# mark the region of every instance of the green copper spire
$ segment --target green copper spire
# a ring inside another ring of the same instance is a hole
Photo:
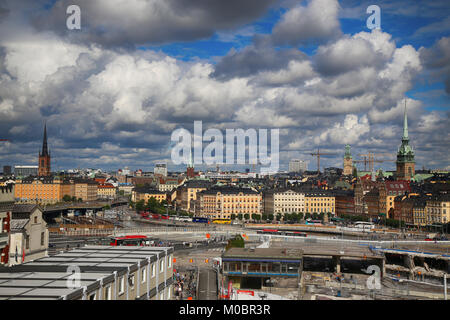
[[[414,152],[412,148],[409,144],[408,129],[407,119],[406,100],[405,103],[404,120],[403,133],[402,142],[397,154],[397,163],[414,162],[415,162],[414,157]]]
[[[343,156],[347,159],[352,158],[350,151],[350,145],[347,144],[345,147],[345,156]]]
[[[408,139],[409,141],[408,134],[408,125],[407,118],[406,103],[406,99],[405,101],[404,118],[403,136],[403,139]]]

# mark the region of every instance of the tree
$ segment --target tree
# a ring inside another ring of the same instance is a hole
[[[262,214],[262,220],[265,221],[268,219],[268,215],[266,214]]]
[[[279,221],[281,220],[282,215],[278,213],[276,217],[276,220]]]
[[[231,215],[231,219],[234,220],[236,219],[236,214],[232,213]]]
[[[63,196],[62,200],[65,202],[69,202],[73,199],[72,198],[71,196],[66,194],[66,195]]]
[[[301,212],[299,213],[298,214],[298,221],[302,220],[304,216],[304,214],[305,213]]]
[[[273,221],[274,219],[274,215],[273,214],[269,214],[268,216],[268,220]]]
[[[247,212],[245,215],[244,213],[244,218],[245,220],[249,220],[250,218],[250,216]]]
[[[243,215],[241,214],[242,213],[238,214],[238,219],[241,220],[243,219]]]
[[[239,248],[243,248],[245,247],[245,243],[243,238],[240,235],[236,235],[234,239],[229,240],[227,245],[225,249],[225,250],[229,250],[231,248],[235,247]]]
[[[145,201],[143,200],[141,200],[137,202],[135,206],[136,211],[138,212],[143,211],[145,206]]]
[[[259,214],[252,214],[252,219],[258,221],[261,219],[261,215]]]
[[[77,200],[77,199],[74,195],[71,200],[72,202],[76,202]]]

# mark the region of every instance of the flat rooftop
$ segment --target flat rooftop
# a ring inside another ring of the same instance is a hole
[[[77,299],[83,295],[83,286],[87,287],[88,291],[94,290],[100,287],[100,282],[107,283],[114,281],[113,271],[117,271],[119,275],[126,273],[128,268],[133,269],[137,268],[138,262],[146,263],[149,257],[152,262],[173,252],[173,248],[171,247],[114,246],[87,246],[50,257],[46,257],[30,262],[10,267],[0,267],[0,300],[33,299],[43,300],[64,299]],[[72,274],[70,266],[80,267],[80,287],[74,288],[69,288],[67,282]]]

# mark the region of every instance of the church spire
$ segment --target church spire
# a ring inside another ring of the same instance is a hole
[[[407,115],[406,102],[406,98],[405,100],[404,117],[403,135],[403,140],[407,140],[409,139],[408,136],[408,128]]]
[[[41,155],[43,156],[47,156],[48,154],[47,137],[46,124],[45,122],[44,129],[44,133],[43,142],[42,151]]]

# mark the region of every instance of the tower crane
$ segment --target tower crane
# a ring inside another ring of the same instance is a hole
[[[369,167],[369,169],[371,173],[374,169],[374,164],[377,163],[389,162],[396,161],[393,159],[376,159],[374,153],[368,152],[370,153],[357,155],[363,158],[362,160],[353,160],[353,162],[358,163],[364,163],[364,171],[367,171],[367,164]]]
[[[317,157],[317,169],[319,175],[320,173],[320,157],[326,155],[335,155],[332,153],[326,153],[320,152],[319,148],[318,147],[317,152],[313,152],[309,154]]]

